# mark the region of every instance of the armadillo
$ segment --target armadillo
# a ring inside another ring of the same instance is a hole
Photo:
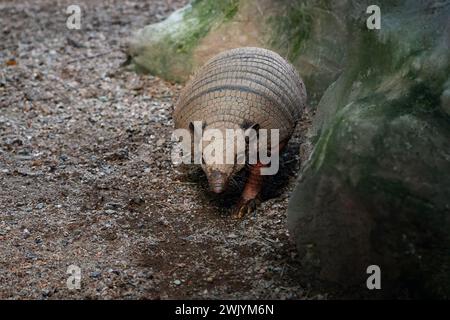
[[[204,129],[217,129],[221,130],[242,128],[269,129],[279,129],[279,149],[283,148],[291,136],[306,104],[306,90],[302,80],[293,66],[275,52],[266,49],[253,47],[244,47],[225,51],[212,58],[196,72],[183,89],[175,106],[173,117],[175,124],[175,128],[183,128],[189,130],[194,134],[192,124],[196,121],[201,121]],[[240,199],[233,211],[233,216],[241,218],[244,214],[254,210],[258,196],[262,188],[262,180],[261,169],[264,165],[259,162],[249,166],[249,175]],[[206,175],[211,190],[216,193],[222,193],[226,188],[231,177],[246,166],[244,164],[201,164]]]

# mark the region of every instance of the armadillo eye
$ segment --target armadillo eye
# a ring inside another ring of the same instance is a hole
[[[245,153],[240,153],[236,155],[235,160],[236,161],[235,164],[244,164],[245,162]]]

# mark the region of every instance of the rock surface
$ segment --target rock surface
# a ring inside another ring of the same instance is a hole
[[[196,61],[193,57],[193,52],[203,38],[213,29],[221,24],[226,23],[237,13],[238,0],[232,0],[217,1],[207,0],[197,0],[174,12],[166,19],[158,23],[147,26],[137,31],[129,42],[128,52],[132,58],[134,66],[139,70],[149,71],[154,74],[162,76],[168,80],[183,81],[187,79],[191,72]]]
[[[310,92],[309,100],[317,103],[323,92],[342,70],[342,60],[346,53],[345,47],[337,45],[350,35],[341,20],[335,17],[346,15],[349,7],[330,1],[327,5],[318,6],[315,1],[283,1],[263,0],[257,1],[235,0],[220,1],[208,0],[198,0],[176,12],[162,22],[144,27],[136,32],[129,40],[127,52],[130,57],[131,66],[138,70],[156,74],[166,79],[184,83],[194,71],[208,60],[219,53],[228,49],[246,46],[255,46],[267,48],[277,52],[294,64],[301,73]],[[363,6],[358,5],[356,10],[363,10]]]
[[[325,280],[336,282],[346,287],[355,286],[358,292],[366,292],[366,268],[370,265],[379,265],[382,273],[382,296],[400,295],[450,298],[450,239],[448,231],[450,227],[450,119],[448,115],[448,104],[450,20],[450,6],[448,2],[421,2],[401,1],[394,6],[383,0],[380,5],[383,14],[381,30],[366,30],[363,23],[353,34],[351,42],[341,44],[348,53],[343,73],[326,91],[318,106],[313,130],[315,147],[290,201],[288,212],[288,225],[291,236],[296,241],[304,267]],[[350,16],[342,22],[353,29],[363,19]]]

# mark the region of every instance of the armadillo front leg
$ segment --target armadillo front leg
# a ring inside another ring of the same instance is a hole
[[[235,218],[242,218],[246,214],[251,213],[256,207],[256,200],[262,188],[263,178],[261,174],[261,169],[265,166],[259,162],[258,163],[250,167],[250,171],[249,176],[240,199],[238,202],[236,207],[233,212],[232,216]]]
[[[242,194],[232,215],[235,218],[242,218],[246,213],[249,214],[256,208],[256,200],[262,188],[263,178],[261,174],[261,169],[269,165],[265,165],[258,161],[256,164],[250,167],[250,173]],[[278,146],[278,152],[281,153],[281,150],[286,146],[287,142],[285,139],[284,141],[280,142]]]

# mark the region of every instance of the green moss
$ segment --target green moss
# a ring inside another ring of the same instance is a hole
[[[442,93],[442,86],[431,78],[427,81],[417,81],[412,84],[405,94],[398,98],[391,100],[387,99],[385,95],[381,93],[360,99],[358,103],[364,105],[367,110],[367,117],[378,116],[382,116],[385,120],[382,121],[385,122],[403,115],[408,114],[422,118],[428,116],[438,119],[445,118],[445,116],[439,107],[440,101],[440,97]]]
[[[409,91],[408,95],[404,98],[396,102],[397,107],[406,111],[410,111],[412,113],[425,113],[436,112],[440,103],[441,90],[438,86],[424,82],[420,82],[413,85]]]
[[[322,134],[316,144],[313,155],[312,156],[311,162],[311,166],[313,170],[318,171],[323,163],[326,157],[326,154],[328,149],[328,145],[330,138],[333,133],[333,130],[334,126],[332,126],[323,134]]]
[[[311,11],[311,7],[308,1],[284,1],[284,7],[283,14],[278,16],[273,16],[268,19],[269,26],[273,29],[272,35],[274,36],[269,40],[270,47],[278,48],[282,51],[286,51],[286,56],[291,61],[298,57],[305,43],[310,37],[312,28],[313,16]]]
[[[202,38],[207,35],[214,23],[220,24],[229,20],[232,19],[237,12],[239,7],[239,0],[223,0],[219,1],[211,0],[196,0],[192,2],[192,10],[186,13],[185,19],[189,25],[190,32],[186,32],[183,37],[177,37],[173,44],[176,49],[177,53],[190,53]]]
[[[165,20],[159,23],[148,26],[140,31],[134,40],[133,49],[133,57],[130,62],[136,71],[149,72],[153,74],[161,76],[170,81],[181,82],[185,81],[192,71],[193,65],[192,52],[198,44],[208,33],[215,25],[219,25],[233,18],[237,12],[239,7],[239,0],[223,0],[219,1],[211,0],[194,0],[191,5],[187,6],[171,15]]]
[[[349,63],[344,73],[339,80],[340,85],[339,90],[335,90],[336,112],[352,101],[366,108],[371,108],[369,116],[382,115],[386,118],[394,118],[406,114],[422,115],[442,112],[439,107],[443,88],[450,70],[444,70],[425,77],[421,67],[412,67],[413,63],[423,65],[429,54],[421,45],[417,47],[409,47],[406,52],[398,49],[394,38],[386,36],[382,42],[376,32],[353,26],[358,32],[355,41],[351,44],[349,52]],[[389,92],[397,90],[397,96],[399,88],[403,88],[405,93],[394,99],[388,98]],[[380,90],[380,83],[394,83],[397,87],[387,86]],[[357,89],[353,87],[358,82]]]
[[[315,148],[310,161],[309,162],[311,167],[315,172],[319,171],[324,163],[330,166],[334,166],[338,160],[339,155],[342,150],[339,150],[339,139],[335,134],[344,127],[346,123],[345,118],[345,114],[346,110],[343,110],[337,114],[333,120],[332,124],[328,126],[325,132],[321,134],[316,143]]]

